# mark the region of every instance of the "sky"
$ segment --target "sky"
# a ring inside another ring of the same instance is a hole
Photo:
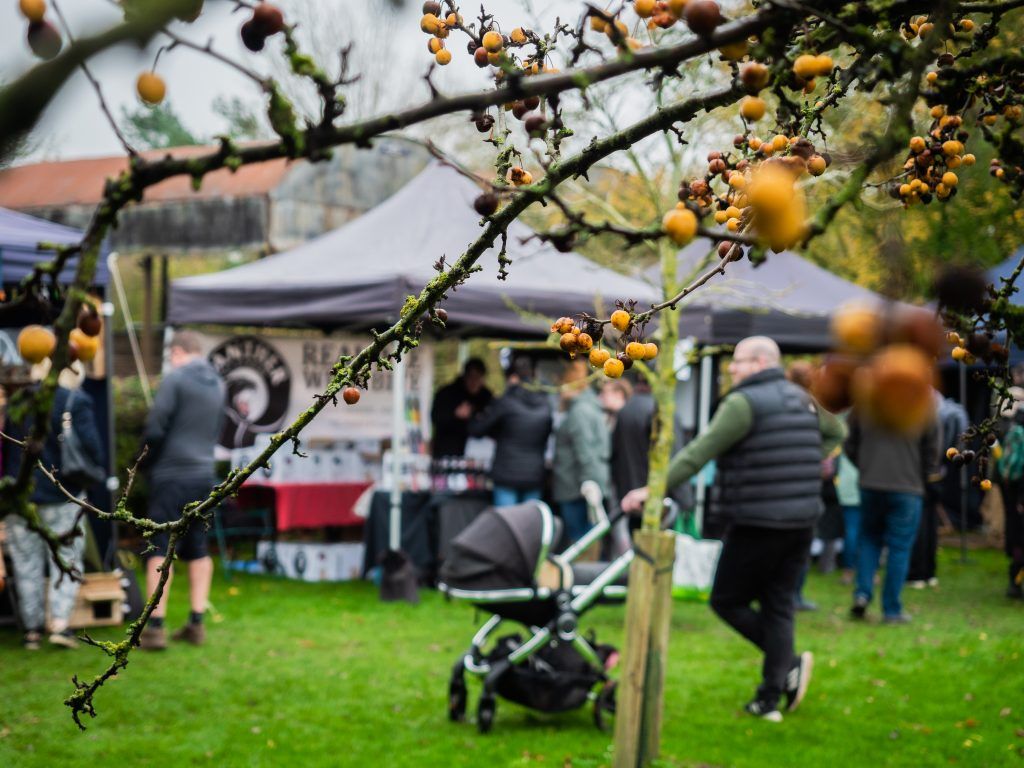
[[[354,41],[357,70],[366,71],[356,109],[371,113],[426,100],[429,94],[422,77],[432,58],[426,49],[427,37],[419,29],[420,3],[407,1],[398,9],[385,0],[280,0],[287,19],[300,21],[300,33],[319,55],[318,60],[336,62],[335,46]],[[198,135],[211,136],[224,129],[223,120],[209,107],[217,96],[238,96],[254,107],[261,102],[258,89],[250,80],[230,67],[195,51],[179,48],[161,55],[157,71],[167,81],[167,99],[189,129]],[[99,108],[96,95],[81,72],[68,81],[44,115],[31,138],[31,153],[19,162],[120,154],[121,146]],[[207,0],[204,12],[195,24],[175,24],[175,32],[200,45],[210,41],[217,51],[261,73],[276,73],[271,56],[247,52],[237,33],[247,14],[234,11],[231,0]],[[158,37],[145,51],[126,45],[93,59],[90,65],[115,116],[139,106],[134,84],[139,73],[151,68],[155,53],[168,39]],[[36,63],[25,41],[26,23],[13,0],[0,1],[0,81],[10,81]],[[490,0],[486,8],[508,29],[538,18],[549,25],[560,12],[564,21],[575,24],[583,4],[577,0],[554,0],[536,3],[540,15],[530,10],[529,0]],[[96,32],[118,22],[120,11],[110,0],[50,0],[49,19],[58,22],[51,7],[56,1],[76,36]],[[489,84],[483,70],[475,68],[465,50],[465,37],[451,36],[453,63],[437,70],[433,81],[444,93],[483,89]],[[376,96],[367,95],[370,83],[382,84]],[[267,46],[281,46],[280,35]]]

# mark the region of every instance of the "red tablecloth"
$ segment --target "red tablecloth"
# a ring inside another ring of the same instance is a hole
[[[275,509],[276,530],[281,531],[299,528],[314,528],[330,526],[362,525],[363,519],[354,514],[353,507],[358,498],[372,484],[368,483],[262,483],[243,485],[239,491],[239,502],[244,506],[270,505]]]

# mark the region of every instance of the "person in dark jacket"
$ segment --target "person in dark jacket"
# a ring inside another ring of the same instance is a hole
[[[470,421],[468,432],[471,437],[489,437],[495,440],[495,451],[491,471],[493,486],[493,502],[495,506],[510,506],[529,500],[541,498],[545,472],[545,448],[552,429],[552,410],[547,394],[528,388],[534,378],[533,363],[528,357],[515,357],[507,371],[507,387],[505,393],[480,414]]]
[[[563,544],[570,545],[582,537],[589,529],[587,504],[581,493],[582,483],[589,480],[596,482],[605,496],[609,494],[611,442],[604,415],[597,396],[587,382],[588,375],[587,364],[576,360],[563,375],[561,398],[565,415],[556,432],[553,494],[565,527]]]
[[[938,423],[934,418],[918,431],[905,434],[883,427],[855,409],[849,416],[849,434],[845,446],[845,453],[858,468],[861,493],[861,530],[855,586],[851,614],[854,618],[863,619],[873,596],[875,575],[879,568],[883,547],[888,550],[882,597],[883,621],[893,624],[907,623],[911,618],[903,610],[901,595],[909,568],[911,553],[919,525],[927,482],[939,477],[941,454]]]
[[[169,346],[171,371],[163,378],[147,420],[144,440],[148,446],[149,516],[157,523],[179,520],[186,504],[206,499],[214,484],[214,452],[224,419],[226,388],[218,373],[202,355],[198,337],[190,331],[179,331],[173,336]],[[188,623],[174,634],[174,638],[199,645],[206,639],[203,622],[213,573],[213,563],[207,552],[206,527],[202,522],[192,521],[178,541],[176,555],[188,563],[191,611]],[[171,582],[170,575],[161,598],[140,638],[140,647],[150,650],[166,648],[165,614]],[[147,591],[152,594],[161,578],[159,569],[169,545],[169,534],[163,533],[151,537],[153,548],[147,561]]]
[[[24,647],[30,650],[38,649],[44,629],[47,603],[49,607],[49,643],[60,647],[75,648],[78,642],[67,625],[78,593],[79,582],[61,575],[48,547],[39,535],[29,530],[22,516],[11,515],[7,519],[8,542],[16,579],[20,613],[25,630]],[[103,446],[97,426],[93,402],[89,395],[79,389],[82,377],[77,368],[63,370],[55,393],[49,433],[40,458],[43,465],[57,469],[56,478],[70,494],[80,497],[84,496],[84,489],[61,475],[61,439],[64,413],[70,414],[71,426],[85,454],[96,466],[105,467]],[[34,475],[34,488],[31,498],[44,525],[58,535],[67,534],[78,524],[78,535],[58,549],[61,559],[81,572],[85,545],[85,531],[79,517],[80,507],[71,501],[36,467]],[[15,445],[8,442],[3,451],[3,475],[16,476],[23,452]],[[5,431],[16,439],[23,439],[28,432],[27,425],[11,423]],[[33,379],[40,380],[47,374],[49,360],[33,369]],[[49,588],[47,593],[46,566],[49,570]]]
[[[431,413],[432,425],[432,458],[437,459],[447,456],[464,456],[470,420],[485,409],[493,399],[493,394],[484,384],[487,369],[480,358],[471,358],[465,363],[462,374],[459,378],[438,390],[434,397]]]
[[[722,501],[731,516],[731,527],[726,534],[711,593],[711,606],[720,617],[763,652],[762,681],[753,699],[744,707],[748,713],[772,721],[782,721],[778,699],[784,694],[788,712],[800,705],[809,684],[813,660],[812,653],[794,654],[794,592],[801,570],[808,559],[814,524],[821,512],[821,460],[841,443],[846,429],[836,417],[816,405],[808,393],[786,379],[780,365],[780,348],[767,337],[750,337],[737,344],[728,370],[735,387],[720,403],[708,427],[671,460],[667,483],[670,488],[688,480],[712,459],[717,459],[717,470],[721,477]],[[638,511],[647,499],[648,488],[638,488],[625,495],[623,510]]]

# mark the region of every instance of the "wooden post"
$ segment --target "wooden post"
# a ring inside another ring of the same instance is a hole
[[[143,300],[142,335],[141,351],[147,373],[153,360],[153,258],[148,254],[142,257],[141,263],[143,274],[143,287],[144,291]],[[157,365],[157,371],[161,368]]]
[[[670,532],[642,530],[636,532],[633,542],[639,556],[632,563],[629,579],[630,598],[627,604],[626,633],[624,648],[624,667],[617,691],[614,768],[639,768],[657,757],[659,749],[665,665],[667,654],[671,607],[671,571],[674,558],[675,536]]]

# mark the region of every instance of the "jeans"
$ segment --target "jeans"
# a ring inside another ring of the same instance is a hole
[[[813,532],[811,528],[788,530],[735,526],[727,533],[717,567],[710,599],[711,608],[735,630],[763,652],[762,682],[758,690],[758,699],[776,704],[785,687],[785,679],[795,660],[794,595],[800,574],[807,564]],[[759,605],[756,611],[751,605],[755,602]]]
[[[873,593],[873,578],[879,567],[883,546],[889,549],[882,595],[882,606],[885,617],[894,617],[902,614],[901,592],[909,569],[910,557],[919,524],[922,508],[922,497],[916,494],[868,490],[861,488],[861,531],[856,579],[855,597],[863,597],[870,601]]]
[[[541,489],[519,489],[503,486],[494,485],[493,490],[493,504],[495,507],[512,506],[531,500],[539,500],[541,497]]]
[[[581,498],[568,501],[559,502],[559,512],[564,525],[563,543],[568,546],[578,540],[590,530],[591,526],[588,519],[587,505],[585,500]]]
[[[861,514],[861,507],[857,505],[843,505],[842,509],[844,528],[843,559],[844,567],[851,569],[856,569],[858,562],[858,546],[860,538]]]

